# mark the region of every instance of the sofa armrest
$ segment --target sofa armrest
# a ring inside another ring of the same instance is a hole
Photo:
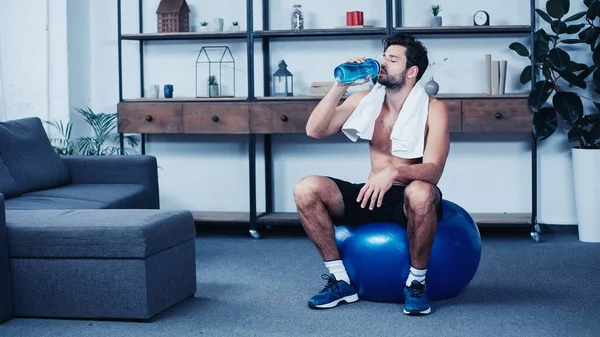
[[[0,323],[10,320],[13,316],[13,310],[12,291],[10,267],[8,239],[8,232],[6,223],[4,199],[3,194],[0,193]]]
[[[99,156],[69,156],[63,155],[62,158],[69,168],[71,176],[71,183],[75,184],[82,183],[116,184],[120,183],[125,184],[138,184],[146,186],[149,190],[157,209],[159,207],[158,167],[156,157],[145,155],[121,155]]]

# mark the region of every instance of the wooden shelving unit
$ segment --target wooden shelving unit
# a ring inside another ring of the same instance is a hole
[[[271,30],[269,23],[269,0],[262,0],[262,26],[260,30],[254,30],[254,16],[252,11],[247,11],[247,31],[231,32],[147,33],[143,32],[140,18],[139,33],[121,34],[121,0],[117,0],[118,11],[119,95],[119,132],[142,133],[142,153],[145,153],[145,133],[237,133],[248,134],[250,191],[249,211],[245,212],[192,212],[199,223],[247,223],[251,235],[256,238],[260,237],[259,228],[265,224],[284,224],[299,225],[297,213],[273,212],[273,168],[271,154],[271,134],[284,133],[303,133],[308,113],[323,96],[271,97],[270,84],[271,64],[270,59],[271,42],[278,40],[359,39],[380,38],[395,33],[408,33],[422,38],[443,36],[447,38],[513,36],[526,36],[532,40],[535,29],[535,0],[529,0],[530,10],[530,25],[414,27],[404,27],[402,21],[402,2],[398,0],[381,0],[386,2],[385,27],[345,27],[296,30]],[[140,93],[145,89],[143,64],[144,44],[156,41],[175,41],[179,40],[200,40],[245,41],[247,46],[247,69],[248,93],[240,97],[175,97],[171,99],[123,98],[122,81],[122,41],[139,42],[140,64]],[[527,94],[513,93],[502,95],[488,95],[484,93],[441,93],[435,96],[447,102],[451,119],[451,132],[530,132],[531,118],[527,104]],[[501,213],[471,214],[479,224],[531,225],[533,241],[539,242],[539,227],[536,222],[537,216],[537,143],[532,135],[532,213],[521,213],[513,214]],[[256,202],[256,147],[258,135],[264,137],[266,212],[258,212]],[[255,74],[255,45],[257,41],[261,43],[262,49],[263,73]],[[264,85],[264,97],[256,97],[255,92],[255,76],[262,76]],[[246,8],[254,8],[253,0],[246,0]],[[138,0],[139,13],[141,19],[143,0]]]

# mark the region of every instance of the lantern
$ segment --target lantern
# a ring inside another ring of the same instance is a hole
[[[283,59],[279,64],[279,68],[273,75],[273,96],[293,96],[293,75],[287,69],[287,65]]]

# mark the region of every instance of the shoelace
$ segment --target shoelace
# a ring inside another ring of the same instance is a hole
[[[415,284],[411,285],[408,289],[409,295],[409,297],[416,298],[421,298],[424,294],[425,290],[425,286],[421,283],[417,284]]]
[[[323,292],[327,291],[330,289],[334,290],[335,291],[341,291],[341,290],[338,283],[340,281],[338,281],[326,274],[322,274],[321,277],[323,279],[327,281],[327,283],[323,289],[320,291]]]

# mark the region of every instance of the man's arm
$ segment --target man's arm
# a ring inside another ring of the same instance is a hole
[[[431,103],[428,118],[428,130],[422,164],[406,166],[395,167],[396,174],[395,180],[406,184],[414,180],[419,180],[428,182],[434,185],[438,183],[443,173],[450,146],[448,123],[448,114],[445,104],[440,101],[436,100]]]
[[[357,92],[349,96],[339,107],[338,104],[348,87],[335,82],[331,88],[311,113],[306,126],[306,134],[310,137],[318,139],[324,138],[332,135],[338,133],[345,122],[354,110],[360,101],[370,90],[366,90]]]

